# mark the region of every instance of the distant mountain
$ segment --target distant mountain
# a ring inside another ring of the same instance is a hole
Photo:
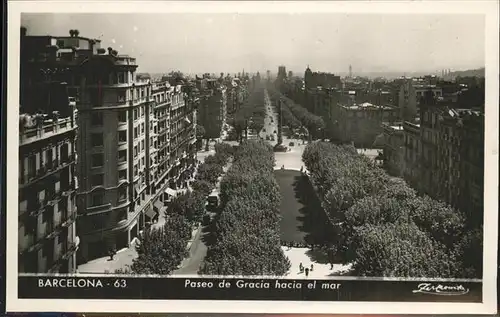
[[[483,67],[484,68],[475,69],[460,71],[456,71],[450,72],[448,76],[450,76],[454,78],[459,77],[485,77],[485,68]]]

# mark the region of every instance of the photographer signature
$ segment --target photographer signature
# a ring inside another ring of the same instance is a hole
[[[447,285],[427,283],[422,283],[418,285],[416,290],[413,290],[413,293],[420,293],[438,295],[452,296],[455,295],[464,295],[469,293],[469,289],[460,284],[461,285]]]

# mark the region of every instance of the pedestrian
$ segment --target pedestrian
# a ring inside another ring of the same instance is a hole
[[[333,263],[330,263],[330,270],[333,270]]]
[[[313,269],[313,264],[311,264],[310,272],[311,271],[312,273]]]
[[[302,263],[300,263],[299,266],[299,271],[302,272],[304,271],[304,268]]]
[[[305,268],[305,274],[307,278],[309,274],[309,268]]]

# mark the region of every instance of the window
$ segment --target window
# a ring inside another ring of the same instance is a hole
[[[120,102],[125,102],[126,100],[126,91],[118,91],[117,96],[117,101]]]
[[[138,156],[138,147],[136,146],[134,146],[134,158]]]
[[[127,180],[128,176],[127,178],[127,171],[126,169],[124,170],[119,170],[118,173],[118,179],[121,180]]]
[[[127,150],[120,150],[118,153],[118,162],[121,163],[127,161]]]
[[[118,112],[118,121],[121,122],[126,122],[127,120],[127,115],[126,111],[122,111]]]
[[[54,219],[54,207],[49,205],[48,205],[44,211],[42,215],[42,220],[45,224],[46,223],[52,224]]]
[[[144,144],[145,144],[143,139],[142,141],[141,139],[141,151],[145,150],[144,149]]]
[[[145,127],[144,123],[141,123],[141,134],[144,134],[144,125]]]
[[[118,189],[118,200],[119,202],[123,201],[127,199],[127,187],[125,186],[120,186]]]
[[[28,173],[29,177],[34,176],[36,172],[36,155],[32,155],[28,157]]]
[[[134,111],[134,120],[137,120],[138,118],[138,109],[134,109],[133,113]]]
[[[138,127],[135,127],[134,130],[134,139],[137,138],[138,138]]]
[[[93,187],[98,186],[102,186],[104,183],[104,174],[93,174],[91,178],[91,186]]]
[[[143,156],[141,159],[141,165],[144,166],[145,164],[145,159]]]
[[[126,142],[127,140],[127,131],[119,131],[118,134],[118,138],[120,143]]]
[[[138,167],[136,163],[134,166],[134,176],[137,176],[138,174]]]
[[[91,124],[94,126],[102,126],[103,122],[103,117],[102,113],[98,112],[96,112],[91,114]]]
[[[97,192],[92,194],[91,202],[92,206],[100,206],[104,204],[104,193],[102,192]]]
[[[95,153],[97,154],[92,154],[92,167],[100,167],[104,165],[103,163],[104,159],[103,154],[101,153]]]
[[[119,72],[118,75],[118,83],[123,83],[127,82],[125,80],[125,73],[121,72]]]
[[[91,136],[91,142],[92,146],[96,147],[99,146],[103,146],[103,134],[101,133],[92,133]]]

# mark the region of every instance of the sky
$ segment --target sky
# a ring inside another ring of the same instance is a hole
[[[112,47],[120,53],[136,57],[139,65],[138,71],[159,73],[177,70],[187,73],[210,73],[231,72],[264,72],[269,68],[274,74],[280,64],[295,72],[303,72],[309,64],[311,70],[345,74],[352,64],[353,74],[376,72],[437,72],[443,69],[462,70],[484,67],[485,61],[484,17],[480,15],[467,15],[421,14],[415,15],[314,13],[300,14],[235,14],[225,13],[215,14],[189,13],[85,14],[67,14],[23,13],[20,24],[28,28],[28,35],[44,35],[67,36],[70,29],[78,29],[81,36],[100,39],[103,48]]]

